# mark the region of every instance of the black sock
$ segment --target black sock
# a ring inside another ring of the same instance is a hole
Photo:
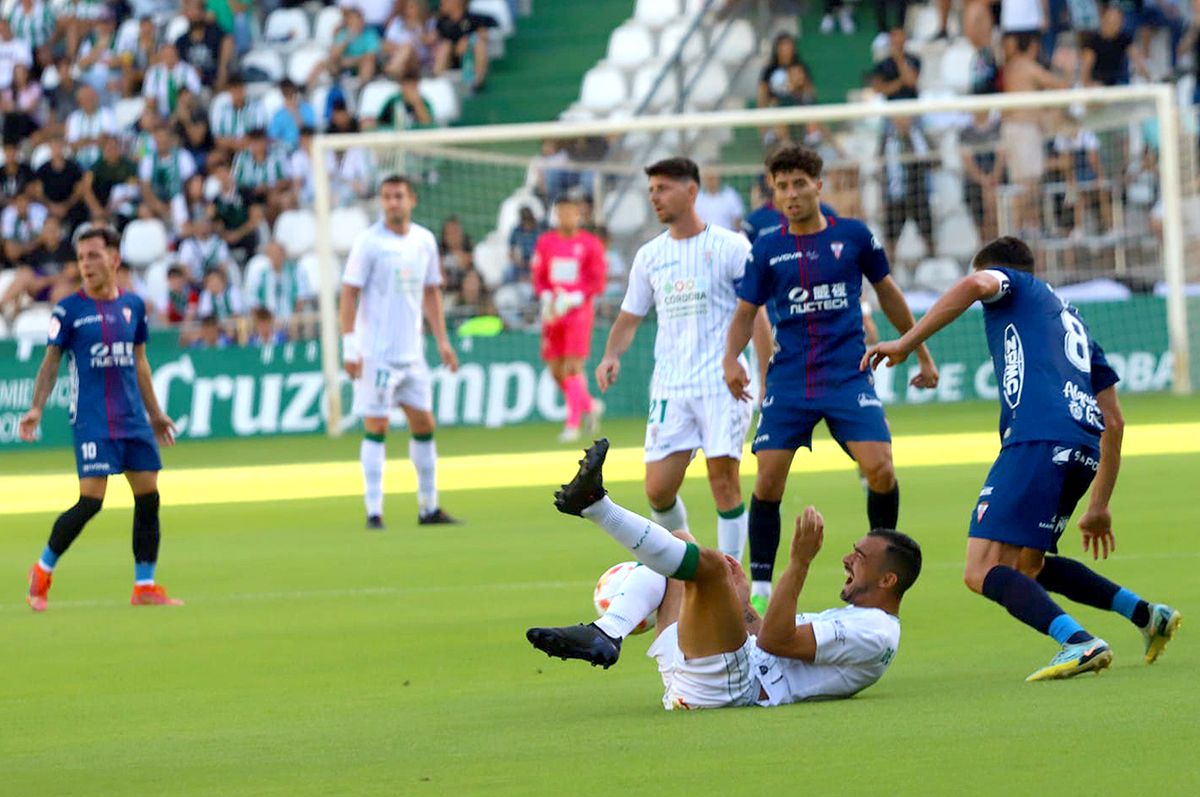
[[[153,563],[157,561],[160,538],[159,507],[159,493],[155,492],[134,496],[133,537],[133,552],[136,563]]]
[[[1045,589],[1062,595],[1075,602],[1105,610],[1114,610],[1114,599],[1122,588],[1089,568],[1083,562],[1060,556],[1047,556],[1037,580]],[[1149,604],[1144,600],[1138,599],[1129,618],[1137,627],[1144,627],[1149,621]]]
[[[748,533],[751,581],[772,581],[774,564],[780,541],[780,501],[766,501],[752,495],[749,511]]]
[[[1040,584],[1017,570],[1003,565],[996,565],[988,572],[983,583],[983,594],[1006,609],[1012,616],[1041,633],[1055,637],[1060,642],[1072,642],[1085,641],[1091,637],[1052,600]],[[1081,631],[1085,635],[1082,639],[1076,637]]]
[[[99,512],[102,506],[102,499],[80,496],[78,502],[59,516],[54,523],[48,543],[48,547],[53,551],[56,556],[60,556],[65,552],[78,536],[87,522]]]
[[[899,499],[899,491],[897,482],[890,492],[878,493],[868,489],[867,500],[867,511],[870,528],[896,529],[898,521]]]

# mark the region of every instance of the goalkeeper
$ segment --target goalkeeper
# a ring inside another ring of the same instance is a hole
[[[559,441],[572,442],[579,438],[581,424],[586,420],[591,434],[596,434],[603,411],[602,402],[590,395],[583,366],[589,353],[594,315],[592,301],[605,287],[606,263],[603,246],[594,235],[580,228],[582,195],[563,193],[554,201],[558,227],[542,234],[537,241],[531,265],[533,287],[540,300],[542,327],[542,356],[565,397],[568,415]]]

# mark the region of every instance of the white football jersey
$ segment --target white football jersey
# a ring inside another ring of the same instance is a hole
[[[749,663],[767,696],[759,705],[776,706],[812,699],[849,697],[877,682],[882,676],[896,653],[900,636],[900,624],[897,618],[879,609],[849,605],[815,614],[803,613],[796,616],[797,625],[812,624],[817,645],[816,659],[812,662],[774,656],[754,646]]]
[[[651,385],[651,398],[660,399],[708,396],[726,391],[722,365],[727,333],[737,304],[736,285],[743,275],[751,246],[742,234],[708,224],[699,235],[677,241],[666,231],[639,248],[631,267],[627,291],[621,310],[644,317],[652,306],[656,309],[655,365]]]
[[[395,234],[380,220],[359,236],[349,254],[342,283],[362,289],[354,326],[363,358],[376,363],[397,365],[424,361],[422,326],[422,306],[425,286],[441,284],[438,246],[432,231],[412,222],[406,235]]]

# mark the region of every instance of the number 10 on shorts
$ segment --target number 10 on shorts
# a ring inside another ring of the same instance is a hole
[[[80,444],[81,457],[85,460],[94,460],[97,455],[97,444],[94,442],[85,442]]]

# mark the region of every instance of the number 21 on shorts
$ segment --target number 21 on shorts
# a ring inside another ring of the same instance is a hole
[[[661,423],[665,421],[665,415],[667,407],[667,399],[651,399],[649,407],[648,420],[649,424]]]

